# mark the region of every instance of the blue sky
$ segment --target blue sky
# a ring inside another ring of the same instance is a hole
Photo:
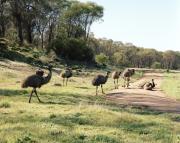
[[[180,51],[180,0],[79,0],[83,2],[92,1],[104,7],[104,16],[103,18],[104,22],[98,23],[93,24],[91,30],[95,35],[95,37],[99,38],[103,38],[103,37],[117,41],[127,42],[131,42],[135,45],[140,46],[146,48],[154,48],[160,51],[171,50]]]

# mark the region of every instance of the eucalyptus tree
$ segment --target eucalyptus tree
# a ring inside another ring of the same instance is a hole
[[[60,24],[64,22],[62,22],[62,17],[64,12],[70,4],[70,2],[66,0],[52,0],[48,2],[50,3],[49,4],[51,8],[51,12],[49,13],[47,19],[48,17],[48,28],[47,33],[48,45],[52,42],[53,38],[54,40],[55,38],[58,34],[57,32],[59,27],[62,25]]]
[[[44,45],[44,41],[46,37],[47,45],[49,45],[50,44],[57,34],[55,32],[59,30],[57,28],[60,26],[62,18],[61,20],[62,14],[64,12],[65,8],[68,3],[66,0],[54,0],[50,1],[46,0],[41,0],[42,2],[37,5],[36,6],[38,10],[37,10],[38,12],[36,16],[36,28],[35,30],[40,37],[41,41],[41,46],[43,49]]]
[[[5,37],[5,35],[8,23],[9,23],[9,19],[8,21],[9,18],[9,14],[8,12],[9,6],[7,0],[0,0],[0,37]]]
[[[10,0],[9,3],[10,1],[11,8],[11,12],[14,19],[13,20],[14,25],[16,26],[19,40],[19,44],[22,45],[24,41],[23,30],[23,15],[24,1],[22,0]]]
[[[166,51],[163,53],[163,60],[165,68],[170,69],[172,69],[176,59],[176,55],[174,51],[170,50]]]
[[[72,37],[76,38],[80,37],[84,37],[85,40],[87,40],[89,36],[91,25],[95,22],[100,20],[103,16],[103,7],[91,2],[84,3],[76,1],[75,1],[71,3],[71,4],[67,10],[64,14],[64,23],[67,34],[68,37]]]

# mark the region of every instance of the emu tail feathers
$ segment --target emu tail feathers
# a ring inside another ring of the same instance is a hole
[[[23,81],[22,85],[20,86],[23,88],[27,88],[28,86],[26,82],[27,81]]]

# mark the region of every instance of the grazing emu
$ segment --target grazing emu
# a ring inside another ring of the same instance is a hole
[[[118,89],[118,79],[119,79],[121,72],[119,71],[115,71],[112,73],[112,77],[114,80],[115,89]],[[117,81],[115,81],[116,79]]]
[[[144,89],[147,90],[152,90],[155,86],[154,79],[152,79],[152,82],[148,82],[144,85]]]
[[[62,79],[63,77],[63,85],[64,87],[64,82],[66,78],[66,87],[67,85],[68,80],[71,76],[72,78],[72,70],[70,68],[66,68],[66,70],[64,70],[61,74]]]
[[[95,86],[96,86],[96,96],[97,94],[98,86],[100,86],[101,84],[102,93],[105,94],[103,90],[103,84],[105,84],[106,83],[109,76],[109,72],[110,74],[109,70],[106,75],[107,76],[102,75],[98,74],[100,75],[95,76],[93,80],[92,81],[92,85]]]
[[[123,80],[124,78],[124,86],[122,87],[127,87],[125,86],[129,87],[130,78],[135,72],[135,70],[133,69],[125,69],[122,74]],[[128,84],[125,85],[126,82]]]
[[[26,88],[31,87],[33,88],[31,94],[30,93],[29,103],[31,102],[31,98],[34,92],[35,94],[36,95],[39,102],[41,102],[41,101],[38,96],[37,93],[36,88],[40,88],[42,85],[46,84],[50,81],[52,74],[52,70],[51,72],[52,66],[49,66],[48,68],[49,72],[47,76],[44,77],[44,75],[43,77],[44,71],[40,70],[36,71],[36,74],[29,76],[24,80],[22,84],[22,88]]]

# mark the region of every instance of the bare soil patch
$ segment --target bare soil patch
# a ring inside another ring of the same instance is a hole
[[[180,102],[168,97],[160,88],[161,83],[163,78],[163,74],[161,73],[145,73],[144,77],[141,79],[133,83],[131,83],[129,88],[128,89],[122,88],[124,87],[119,87],[119,89],[115,90],[114,90],[105,97],[109,100],[111,100],[119,104],[126,105],[142,107],[147,107],[147,108],[159,111],[166,112],[176,113],[180,113]],[[154,90],[152,91],[141,89],[138,86],[145,81],[150,81],[152,78],[155,79],[155,83],[157,84]]]

